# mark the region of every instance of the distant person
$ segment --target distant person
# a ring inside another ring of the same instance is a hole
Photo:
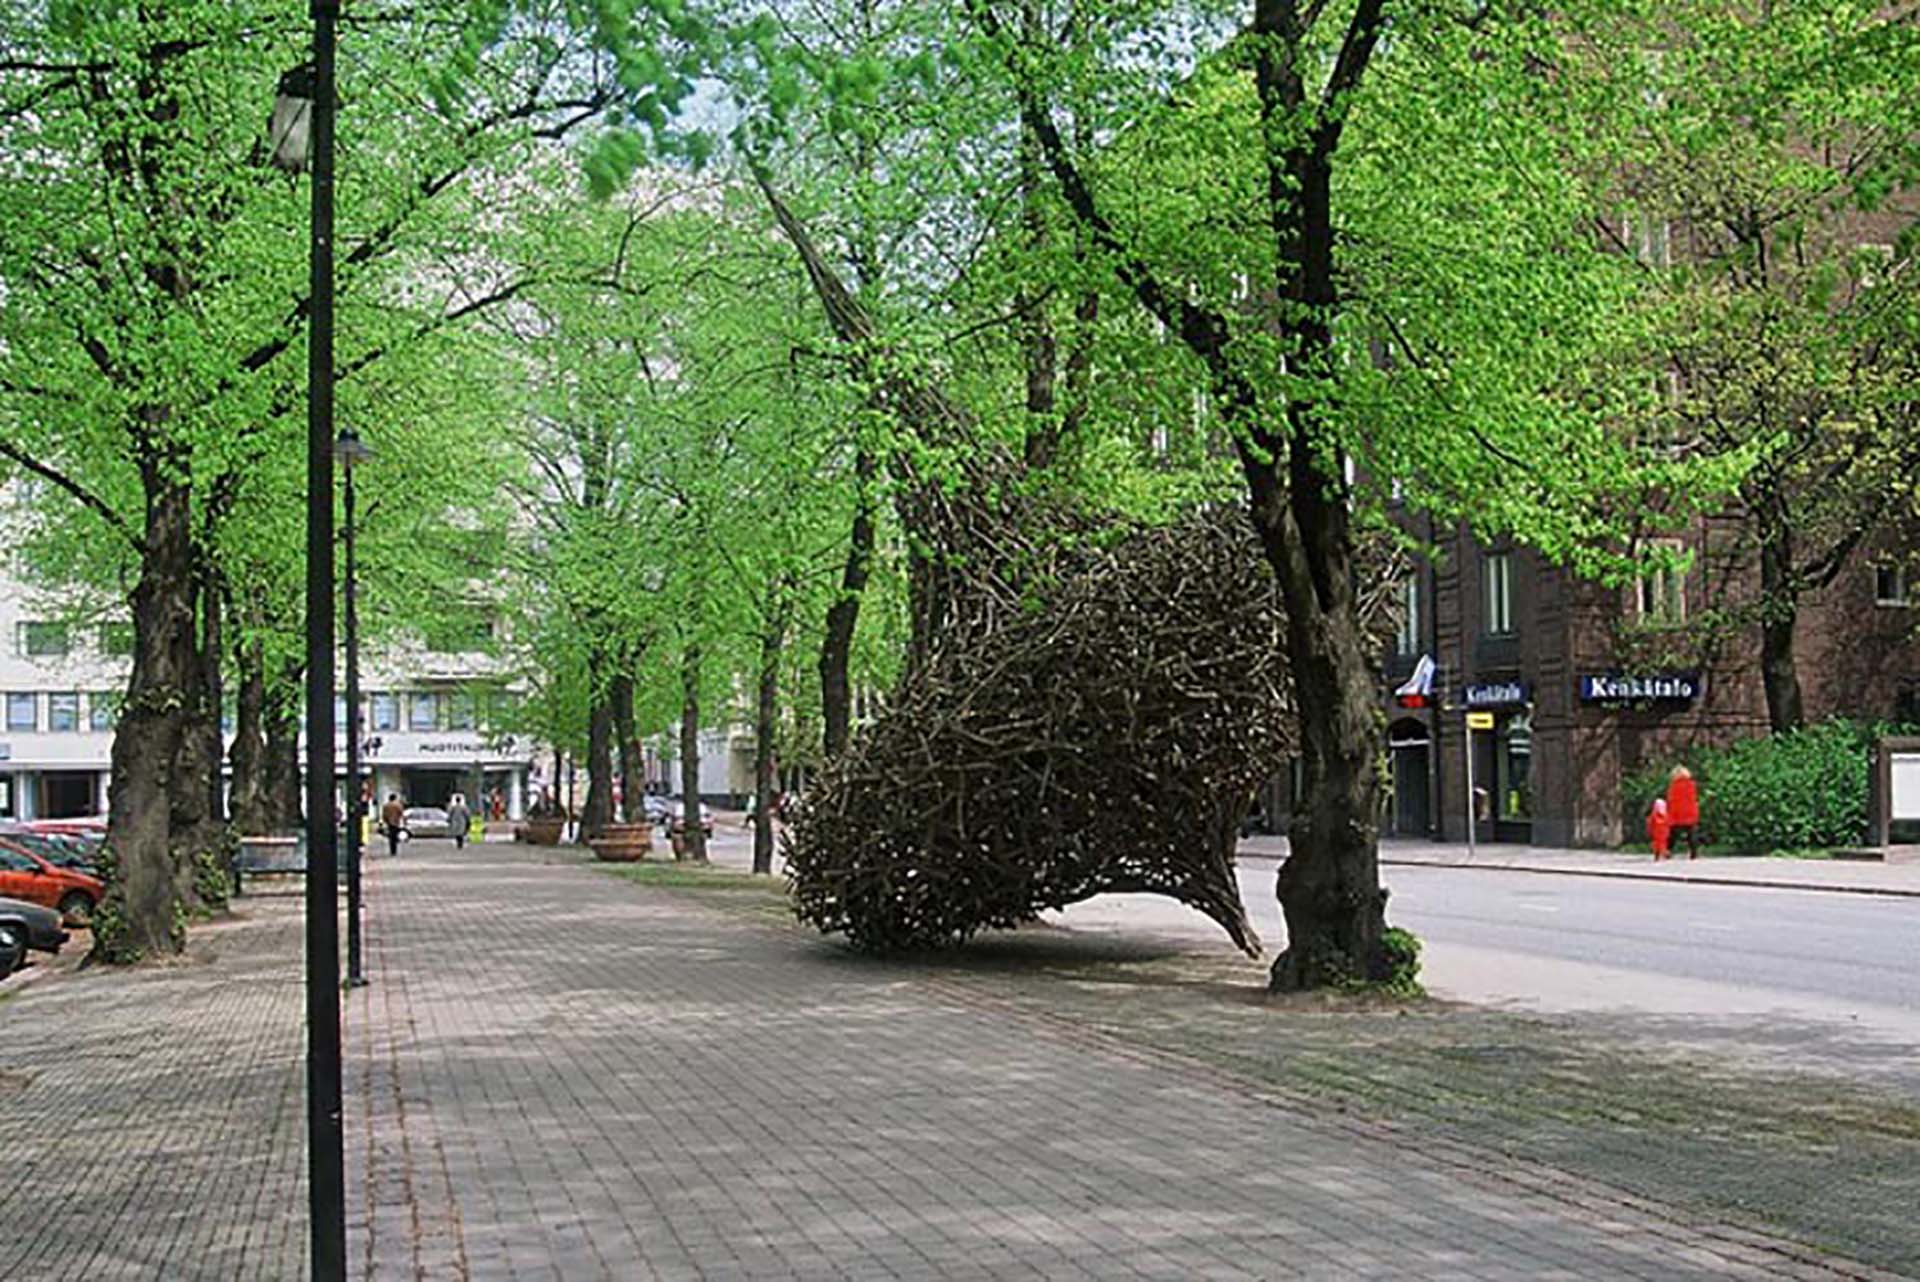
[[[472,816],[463,794],[456,792],[451,797],[447,811],[447,822],[458,850],[463,850],[466,843]]]
[[[390,794],[381,811],[381,822],[388,841],[390,857],[397,857],[400,841],[405,828],[405,809],[396,792]]]
[[[506,801],[504,795],[500,789],[497,787],[492,790],[488,800],[489,817],[493,821],[498,822],[505,819]]]
[[[1647,820],[1647,832],[1653,851],[1654,860],[1658,862],[1668,858],[1670,830],[1668,803],[1664,797],[1656,797],[1651,804]]]
[[[1699,821],[1699,806],[1696,782],[1688,769],[1683,765],[1676,765],[1671,772],[1666,798],[1667,816],[1676,848],[1680,832],[1685,831],[1690,860],[1697,858],[1697,829]]]

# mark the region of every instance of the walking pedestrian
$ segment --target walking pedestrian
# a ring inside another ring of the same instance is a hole
[[[1671,772],[1666,799],[1668,821],[1676,848],[1680,832],[1685,831],[1690,860],[1697,858],[1697,829],[1699,821],[1699,806],[1696,782],[1688,769],[1683,765],[1676,765]]]
[[[1668,858],[1670,829],[1668,814],[1668,803],[1664,797],[1656,797],[1652,802],[1647,820],[1647,833],[1652,846],[1654,859],[1657,863]]]
[[[457,850],[463,850],[466,842],[472,816],[463,794],[457,792],[452,795],[447,812],[449,828],[455,841]]]
[[[387,837],[390,857],[397,857],[399,845],[405,826],[405,809],[396,793],[390,793],[388,798],[381,811],[382,826]]]

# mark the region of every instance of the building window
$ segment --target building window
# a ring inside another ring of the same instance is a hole
[[[409,729],[415,731],[432,731],[438,729],[438,700],[436,694],[429,692],[416,692],[410,696],[409,713]]]
[[[30,693],[9,693],[7,697],[7,728],[11,731],[32,731],[37,729],[37,695]]]
[[[448,727],[454,730],[473,730],[476,724],[475,703],[474,698],[470,693],[458,692],[447,697]]]
[[[1901,607],[1911,604],[1911,583],[1904,566],[1881,566],[1875,568],[1875,603],[1882,606]]]
[[[97,643],[102,654],[114,657],[129,657],[135,652],[135,628],[130,622],[115,622],[101,625],[98,631]]]
[[[1500,819],[1512,822],[1529,822],[1532,817],[1531,792],[1531,729],[1530,716],[1520,715],[1507,720],[1496,742],[1497,812]]]
[[[1642,622],[1654,625],[1677,625],[1685,621],[1685,570],[1679,563],[1651,567],[1636,583],[1637,612]],[[1682,549],[1682,545],[1673,541],[1663,541],[1652,545],[1655,552],[1675,557]]]
[[[69,649],[69,630],[65,624],[51,622],[27,621],[19,624],[18,653],[28,657],[54,657],[67,655]]]
[[[391,693],[377,693],[370,696],[371,720],[371,728],[375,731],[397,731],[399,727],[399,707],[397,697]]]
[[[1491,636],[1507,636],[1513,633],[1511,586],[1511,554],[1506,552],[1486,554],[1483,561],[1483,586],[1485,632]]]
[[[91,729],[97,732],[110,732],[114,730],[118,716],[121,697],[117,692],[97,691],[89,694],[89,722]]]
[[[1406,577],[1401,583],[1399,589],[1400,619],[1396,637],[1396,655],[1404,657],[1421,653],[1421,632],[1419,576],[1414,574]]]
[[[48,731],[53,732],[76,732],[79,728],[79,694],[74,691],[48,694]]]

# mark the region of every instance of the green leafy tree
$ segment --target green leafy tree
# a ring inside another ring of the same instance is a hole
[[[1746,524],[1740,555],[1759,564],[1759,591],[1718,605],[1713,617],[1744,630],[1756,628],[1770,722],[1777,733],[1801,726],[1805,715],[1794,646],[1801,604],[1914,520],[1912,477],[1920,473],[1920,281],[1916,189],[1920,165],[1920,33],[1909,15],[1867,3],[1773,3],[1761,8],[1700,0],[1627,14],[1568,57],[1612,70],[1608,77],[1577,73],[1592,111],[1618,123],[1614,148],[1598,153],[1611,198],[1594,220],[1601,236],[1641,264],[1652,285],[1668,392],[1647,428],[1678,454],[1752,455],[1736,496]]]
[[[125,556],[136,646],[114,748],[109,889],[95,934],[98,955],[119,961],[179,950],[188,911],[219,898],[219,699],[225,601],[248,598],[248,585],[223,582],[225,538],[257,482],[299,455],[303,373],[298,357],[306,321],[303,191],[265,167],[262,123],[278,70],[300,60],[307,23],[298,9],[264,2],[232,5],[10,4],[0,87],[0,458],[72,504]],[[611,81],[581,80],[564,26],[530,16],[513,44],[481,47],[460,31],[469,6],[449,1],[402,23],[352,25],[341,65],[345,108],[339,250],[343,407],[356,380],[397,352],[513,296],[523,282],[483,278],[469,256],[474,206],[535,132],[556,133],[592,119],[616,94]],[[461,93],[444,92],[447,66],[461,67]]]

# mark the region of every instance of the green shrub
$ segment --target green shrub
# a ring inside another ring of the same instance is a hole
[[[1754,853],[1860,844],[1866,837],[1868,793],[1873,742],[1890,728],[1835,719],[1783,734],[1742,741],[1726,748],[1688,754],[1682,759],[1696,777],[1701,803],[1700,841]],[[1639,840],[1652,799],[1663,794],[1674,761],[1668,760],[1628,778],[1623,789],[1630,839]]]
[[[1415,997],[1425,994],[1419,981],[1421,941],[1411,932],[1402,928],[1395,927],[1385,930],[1382,941],[1388,972],[1383,984],[1387,990],[1400,996]]]

